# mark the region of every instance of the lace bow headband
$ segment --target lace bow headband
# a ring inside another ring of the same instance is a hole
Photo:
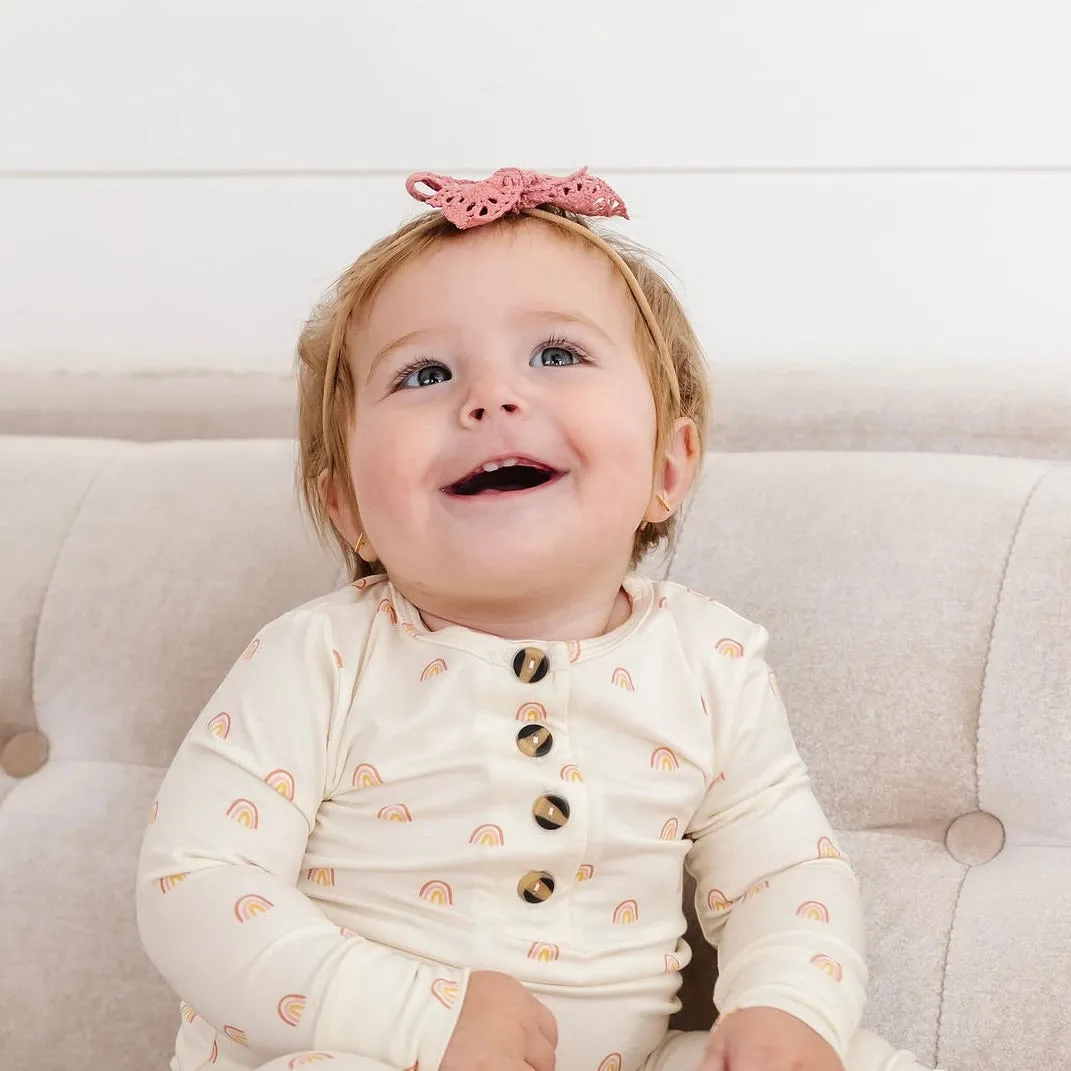
[[[413,198],[441,211],[443,217],[460,230],[494,222],[510,212],[541,218],[570,231],[599,248],[613,262],[624,279],[649,330],[675,394],[676,379],[667,345],[647,298],[633,272],[617,252],[592,230],[541,206],[548,206],[584,216],[629,218],[626,206],[611,187],[584,167],[565,178],[514,168],[502,168],[484,180],[465,180],[428,172],[415,172],[406,180],[406,190]],[[322,428],[325,441],[328,437],[330,406],[334,391],[341,343],[333,347],[326,371],[322,404]]]
[[[586,167],[564,178],[513,168],[500,169],[484,180],[464,180],[428,172],[415,173],[407,179],[406,190],[412,197],[440,210],[445,218],[461,230],[494,221],[511,211],[520,212],[548,205],[585,216],[628,217],[625,205],[606,182],[588,174]],[[433,191],[430,195],[419,189],[422,184]]]

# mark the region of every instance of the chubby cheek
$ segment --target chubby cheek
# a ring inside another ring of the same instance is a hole
[[[604,395],[599,405],[589,409],[586,420],[580,425],[583,429],[578,451],[590,472],[597,473],[603,486],[623,509],[642,513],[646,508],[652,486],[656,424],[653,400],[645,380],[638,384]]]
[[[351,440],[350,459],[355,491],[364,526],[374,543],[377,530],[381,532],[412,521],[411,512],[417,497],[415,493],[427,473],[430,449],[419,427],[407,428],[395,422],[387,423],[373,419],[364,422]]]

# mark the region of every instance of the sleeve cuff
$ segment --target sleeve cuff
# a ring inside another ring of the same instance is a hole
[[[722,1014],[748,1007],[772,1007],[792,1015],[803,1022],[823,1038],[843,1061],[851,1040],[860,1025],[866,1000],[865,977],[836,963],[839,978],[823,969],[821,975],[813,962],[787,968],[782,956],[775,961],[754,962],[718,978],[715,989],[715,1003]]]
[[[418,1064],[425,1071],[437,1071],[452,1035],[466,995],[469,970],[432,964],[361,941],[339,967],[322,1002],[315,1033],[317,1047],[364,1056],[397,1068],[411,1069]]]

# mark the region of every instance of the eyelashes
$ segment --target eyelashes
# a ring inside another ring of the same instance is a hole
[[[398,370],[392,378],[390,386],[391,393],[403,388],[404,382],[414,374],[426,368],[436,367],[441,368],[447,373],[447,378],[452,378],[452,374],[448,366],[440,359],[427,355],[422,355],[411,360]],[[581,346],[564,336],[554,335],[543,340],[533,350],[533,356],[547,349],[561,349],[571,354],[578,364],[586,364],[591,362],[591,358]],[[550,365],[542,367],[571,367],[572,365],[557,366]],[[405,389],[419,389],[410,387]],[[431,386],[437,384],[425,384]]]

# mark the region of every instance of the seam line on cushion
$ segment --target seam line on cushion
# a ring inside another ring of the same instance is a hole
[[[1010,538],[999,585],[986,647],[976,724],[975,759],[975,809],[981,809],[981,759],[983,728],[983,711],[989,676],[994,635],[1004,599],[1004,591],[1014,551],[1031,502],[1042,483],[1055,467],[1050,464],[1044,467],[1025,497],[1014,529]]]
[[[944,952],[941,974],[933,1063],[935,1067],[940,1067],[942,1060],[942,1033],[944,1021],[945,1002],[948,968],[952,943],[958,917],[959,907],[965,884],[971,869],[970,865],[965,865],[963,874],[957,890],[950,921],[949,931]]]
[[[37,683],[38,679],[37,664],[38,645],[41,625],[53,588],[54,580],[60,561],[85,505],[87,498],[103,473],[115,460],[122,448],[121,442],[116,440],[114,449],[101,462],[97,469],[90,477],[74,509],[68,529],[64,534],[56,553],[43,594],[31,645],[30,660],[30,700],[31,712],[35,726],[39,725],[39,712],[37,698]]]

